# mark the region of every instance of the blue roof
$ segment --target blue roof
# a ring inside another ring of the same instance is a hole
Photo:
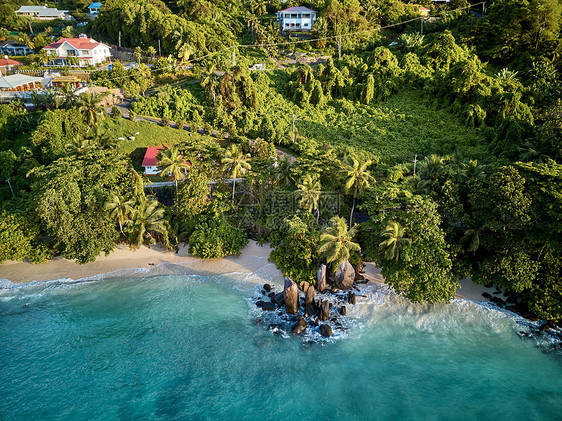
[[[102,3],[100,2],[92,2],[89,6],[88,8],[100,8],[102,5]]]

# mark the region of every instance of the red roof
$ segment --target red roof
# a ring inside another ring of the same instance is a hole
[[[422,6],[420,6],[419,9],[419,11],[430,11],[430,9],[428,9]]]
[[[102,44],[102,43],[96,41],[91,38],[62,38],[57,41],[50,44],[44,47],[44,49],[56,49],[60,47],[64,42],[67,42],[75,48],[79,50],[90,50]]]
[[[0,58],[0,67],[11,66],[18,66],[22,64],[23,63],[14,60],[2,58],[1,60]]]
[[[164,150],[164,147],[160,146],[158,147],[148,147],[145,154],[142,164],[143,167],[154,166],[158,165],[157,164],[157,159],[158,153],[162,150]]]

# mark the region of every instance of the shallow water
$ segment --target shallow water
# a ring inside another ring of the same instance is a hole
[[[264,315],[251,301],[259,292],[255,275],[235,275],[207,277],[172,274],[153,276],[149,274],[84,282],[46,282],[0,290],[0,420],[61,419],[302,419],[438,419],[559,420],[562,407],[562,355],[541,350],[543,339],[521,339],[517,332],[528,329],[523,320],[503,311],[459,299],[449,305],[429,306],[412,305],[378,285],[365,289],[343,323],[348,330],[338,330],[331,340],[318,341],[319,335],[311,331],[304,338],[273,334],[266,326],[277,317],[268,313],[265,324],[254,323]]]

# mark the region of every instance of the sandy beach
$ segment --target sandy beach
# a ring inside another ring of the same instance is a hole
[[[202,275],[214,275],[230,273],[253,273],[267,270],[268,279],[275,283],[282,284],[283,275],[268,259],[271,249],[267,244],[260,246],[256,241],[250,241],[248,245],[242,250],[240,256],[230,256],[225,258],[213,260],[199,259],[188,254],[188,248],[184,245],[180,246],[177,252],[165,250],[157,246],[148,247],[143,246],[139,249],[132,251],[125,245],[119,245],[109,256],[102,255],[94,262],[81,265],[69,260],[59,257],[45,263],[39,264],[8,261],[0,265],[0,279],[6,279],[13,283],[22,283],[62,279],[81,279],[129,269],[143,268],[152,270],[165,263],[178,265],[188,273]],[[488,301],[481,294],[485,292],[492,294],[495,290],[474,283],[468,279],[460,280],[461,287],[457,291],[456,297],[477,301]],[[370,282],[385,283],[380,271],[373,263],[366,263],[364,275]]]

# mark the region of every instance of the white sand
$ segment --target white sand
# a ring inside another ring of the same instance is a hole
[[[201,259],[188,255],[186,245],[180,246],[178,253],[164,250],[160,247],[150,247],[142,246],[139,250],[132,251],[125,245],[118,246],[109,256],[101,256],[94,262],[81,265],[69,260],[59,257],[38,265],[25,262],[16,262],[10,261],[0,264],[0,279],[7,279],[14,283],[20,283],[61,279],[80,279],[125,269],[144,268],[152,268],[164,263],[178,264],[191,274],[210,275],[232,273],[254,273],[266,269],[268,277],[274,283],[282,283],[282,274],[268,259],[271,249],[268,244],[261,246],[254,241],[250,241],[248,245],[242,250],[240,256],[213,260]],[[476,284],[469,279],[460,280],[461,287],[457,291],[456,298],[463,298],[475,301],[489,301],[481,295],[484,291],[491,295],[496,290]],[[366,263],[364,276],[371,282],[385,283],[380,271],[373,263]]]
[[[35,265],[30,263],[9,261],[0,265],[0,279],[7,279],[14,283],[19,283],[60,279],[80,279],[101,274],[105,274],[123,269],[144,268],[152,268],[163,263],[172,263],[184,267],[192,274],[210,275],[230,273],[253,273],[265,268],[277,278],[283,275],[267,260],[271,250],[268,245],[260,246],[255,241],[251,241],[242,251],[240,256],[213,260],[207,260],[196,258],[187,254],[187,246],[181,246],[177,253],[154,246],[150,247],[143,246],[139,249],[132,251],[125,245],[118,246],[109,256],[100,256],[94,262],[81,265],[69,260],[59,257],[45,263]]]

